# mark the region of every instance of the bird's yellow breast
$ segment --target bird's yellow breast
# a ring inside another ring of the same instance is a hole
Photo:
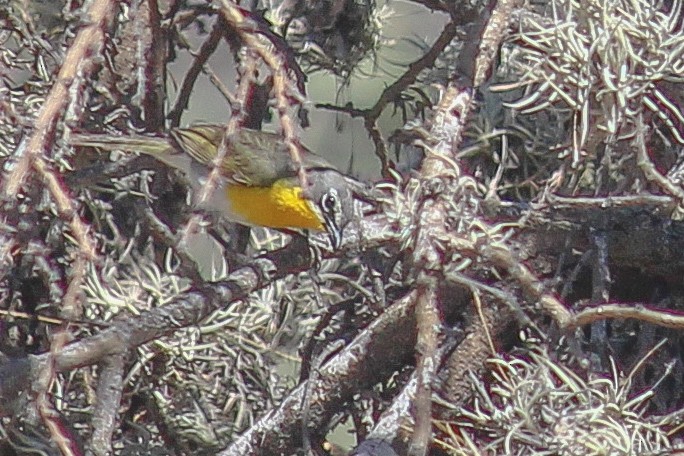
[[[301,186],[292,187],[288,181],[277,181],[270,187],[253,187],[238,185],[228,185],[225,190],[232,210],[248,224],[273,228],[290,228],[324,230],[323,222],[313,208],[311,202],[303,197]]]

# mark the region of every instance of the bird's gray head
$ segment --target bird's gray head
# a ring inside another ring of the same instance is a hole
[[[344,228],[354,217],[352,189],[348,178],[333,169],[313,169],[308,171],[307,188],[304,192],[304,196],[311,201],[322,220],[334,249],[339,248],[342,242],[342,236]]]

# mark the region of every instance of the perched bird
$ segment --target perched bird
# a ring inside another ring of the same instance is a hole
[[[353,217],[353,188],[360,188],[361,184],[339,172],[324,159],[305,148],[301,148],[301,166],[307,178],[300,179],[298,164],[294,162],[282,137],[277,134],[246,129],[241,129],[230,138],[225,156],[219,167],[220,175],[218,186],[201,208],[218,212],[230,220],[247,225],[284,229],[326,230],[334,249],[341,245],[343,229]],[[72,145],[112,151],[136,152],[149,155],[164,163],[185,173],[195,192],[200,191],[210,173],[225,131],[225,125],[202,124],[186,128],[173,128],[167,136],[134,135],[118,136],[103,134],[74,134],[71,138]]]

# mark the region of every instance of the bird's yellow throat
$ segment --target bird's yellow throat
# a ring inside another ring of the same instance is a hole
[[[324,230],[323,222],[312,206],[313,203],[302,196],[302,189],[298,186],[293,186],[291,181],[282,180],[276,182],[270,187],[252,187],[240,185],[227,185],[226,191],[232,210],[247,223],[274,228],[295,228],[319,230]]]

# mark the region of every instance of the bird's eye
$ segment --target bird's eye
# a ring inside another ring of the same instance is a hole
[[[322,207],[325,212],[330,213],[334,212],[337,209],[338,203],[339,205],[337,195],[333,192],[328,192],[322,197],[321,204]]]

